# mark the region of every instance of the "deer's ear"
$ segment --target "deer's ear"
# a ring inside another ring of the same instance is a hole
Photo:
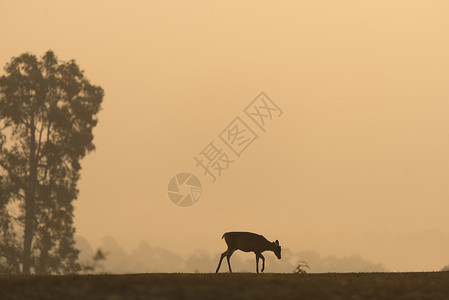
[[[278,247],[279,245],[279,241],[277,240],[276,239],[275,243]]]

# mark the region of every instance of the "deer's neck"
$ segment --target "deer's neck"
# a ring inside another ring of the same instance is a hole
[[[264,246],[263,252],[264,251],[274,251],[274,248],[272,243],[268,241],[267,241]]]

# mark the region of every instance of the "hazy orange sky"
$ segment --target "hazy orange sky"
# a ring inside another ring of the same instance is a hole
[[[449,262],[449,3],[445,1],[71,1],[4,1],[0,2],[0,63],[3,67],[11,58],[27,51],[40,56],[51,48],[61,60],[75,59],[92,83],[102,86],[106,94],[98,125],[94,131],[96,150],[84,159],[75,216],[77,233],[97,245],[104,236],[112,236],[127,249],[133,249],[141,239],[183,254],[203,247],[214,254],[226,250],[221,233],[232,230],[255,231],[295,251],[314,250],[324,254],[346,255],[357,253],[392,270],[410,270],[439,269]],[[237,116],[244,116],[243,110],[262,90],[284,110],[284,115],[272,122],[266,132],[257,131],[259,137],[214,184],[195,165],[193,158]],[[179,209],[169,201],[166,191],[169,180],[178,172],[192,172],[200,178],[204,189],[200,202],[189,208]]]

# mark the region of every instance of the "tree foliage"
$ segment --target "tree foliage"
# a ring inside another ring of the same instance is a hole
[[[299,261],[298,264],[293,273],[300,274],[306,274],[307,272],[306,268],[307,269],[311,269],[306,261]]]
[[[110,254],[108,253],[103,251],[99,248],[98,248],[91,260],[92,261],[82,264],[81,265],[81,271],[86,274],[91,274],[96,272],[100,269],[103,270],[104,268],[101,262],[106,260],[106,256]]]
[[[79,270],[77,259],[78,251],[74,245],[73,202],[78,196],[77,183],[80,177],[80,161],[86,154],[94,149],[92,129],[97,125],[97,115],[100,109],[104,93],[102,88],[91,84],[84,76],[83,72],[74,61],[60,62],[52,51],[48,51],[41,59],[28,53],[12,58],[5,68],[6,75],[0,76],[0,266],[0,271],[18,273],[67,273]]]

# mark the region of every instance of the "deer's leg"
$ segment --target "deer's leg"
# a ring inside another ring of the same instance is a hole
[[[256,257],[256,272],[259,273],[259,255],[261,254],[255,253]]]
[[[229,272],[232,273],[232,271],[230,263],[230,258],[233,253],[236,250],[234,249],[235,250],[228,249],[226,257],[227,257],[228,266],[229,268]]]
[[[261,272],[264,272],[265,263],[265,259],[263,255],[261,254],[259,255],[262,260],[262,267]]]
[[[221,258],[220,258],[218,266],[216,270],[216,272],[217,274],[219,270],[223,259],[225,258],[223,257],[227,257],[226,256],[228,252],[229,251],[225,251],[225,252],[221,254]]]

